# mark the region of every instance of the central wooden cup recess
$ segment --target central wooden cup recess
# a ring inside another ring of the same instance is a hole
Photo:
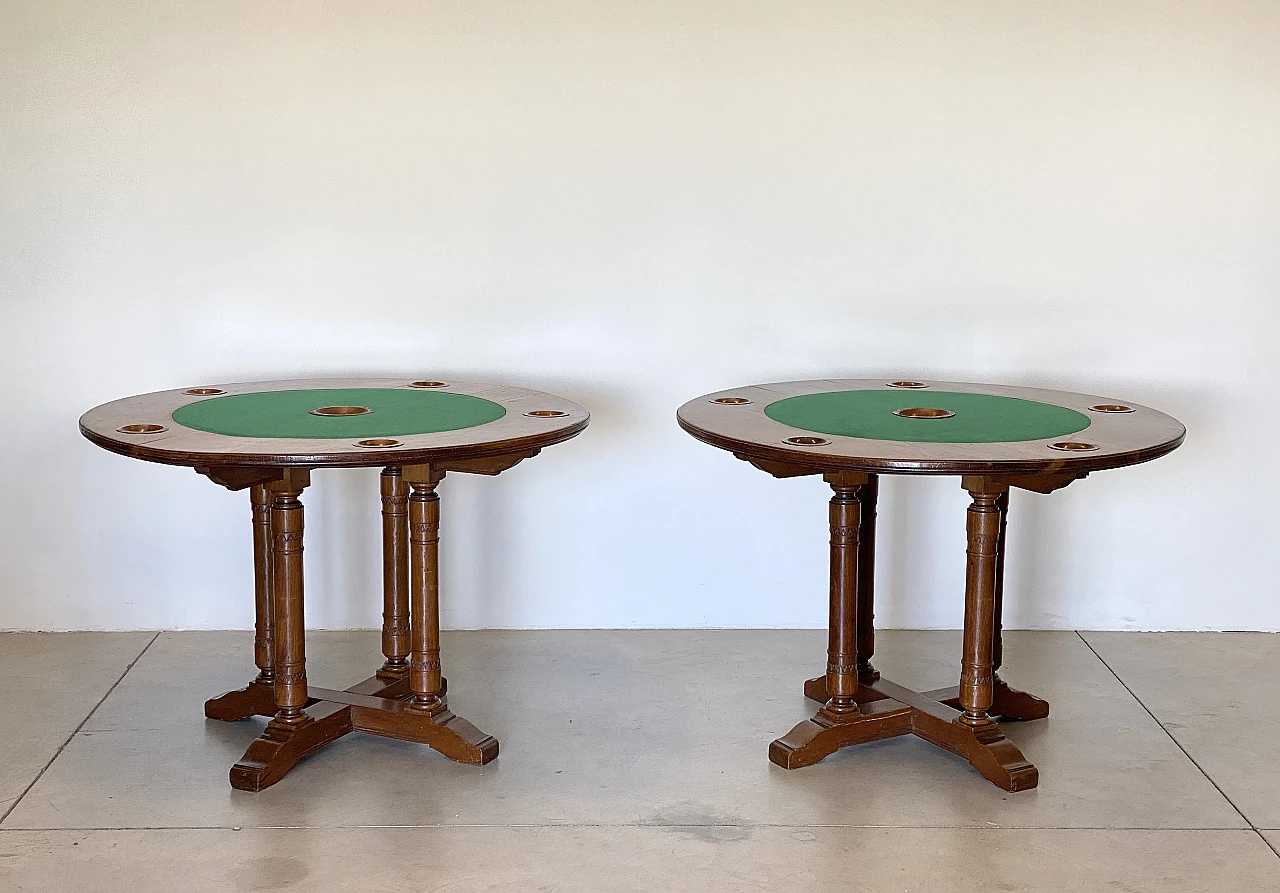
[[[1099,446],[1091,443],[1075,441],[1060,441],[1049,445],[1050,449],[1068,452],[1085,452],[1098,450]]]
[[[955,413],[946,409],[923,407],[912,407],[895,410],[894,415],[905,418],[920,419],[939,419],[953,417]]]
[[[311,414],[326,417],[342,417],[368,414],[373,411],[371,408],[362,406],[344,405],[330,406],[317,408],[309,411]]]

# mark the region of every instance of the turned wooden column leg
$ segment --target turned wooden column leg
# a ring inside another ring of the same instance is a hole
[[[255,792],[279,781],[303,756],[352,730],[349,706],[337,704],[317,706],[315,716],[304,711],[309,701],[305,664],[305,643],[303,569],[303,507],[299,497],[310,480],[306,469],[284,469],[281,480],[267,485],[274,498],[271,506],[272,656],[276,712],[259,738],[250,744],[243,757],[231,768],[230,779],[233,788]]]
[[[250,492],[252,512],[255,595],[255,663],[260,670],[256,682],[272,686],[274,682],[274,668],[272,652],[273,630],[273,611],[271,497],[266,485],[254,485]]]
[[[855,699],[858,685],[858,606],[857,601],[860,519],[859,487],[832,483],[835,493],[830,502],[829,516],[830,528],[829,639],[826,685],[829,698],[824,710],[834,715],[857,714],[858,706]]]
[[[411,635],[409,683],[413,696],[410,702],[413,708],[433,715],[446,709],[442,698],[439,623],[439,591],[438,558],[440,512],[436,487],[443,474],[411,483],[412,493],[409,498]]]
[[[380,475],[381,490],[383,539],[383,577],[384,599],[382,645],[385,661],[377,676],[387,680],[397,679],[408,673],[410,644],[408,540],[409,536],[408,507],[408,486],[404,481],[402,471],[399,467],[388,467]]]
[[[857,488],[858,515],[856,541],[856,610],[856,663],[859,682],[867,686],[879,679],[880,675],[870,663],[874,650],[874,581],[876,518],[878,495],[878,475],[867,475],[867,483]],[[831,697],[826,674],[806,681],[804,687],[805,696],[825,704]],[[833,499],[832,512],[836,511]]]
[[[992,704],[993,688],[993,649],[995,625],[995,603],[1000,516],[997,500],[1008,489],[981,477],[964,477],[963,485],[973,498],[967,516],[967,561],[964,628],[959,696],[961,715],[957,721],[973,728],[993,723],[988,714]]]
[[[278,710],[273,722],[286,725],[296,725],[308,721],[303,711],[308,698],[305,664],[305,644],[303,570],[303,506],[299,499],[303,486],[286,481],[271,485],[275,497],[271,510],[274,595],[273,602],[274,686]]]
[[[995,611],[999,564],[998,559],[1001,511],[998,502],[1009,486],[980,476],[964,476],[962,483],[973,499],[967,513],[967,556],[965,613],[960,682],[955,705],[961,712],[945,725],[937,722],[943,714],[925,702],[914,722],[916,734],[966,756],[973,767],[988,780],[1010,792],[1036,787],[1039,772],[1004,735],[991,716],[995,686],[993,655],[996,627]]]
[[[804,721],[770,745],[770,761],[789,770],[815,764],[841,747],[911,732],[910,708],[887,699],[870,701],[865,712],[857,699],[859,690],[858,645],[867,643],[859,637],[859,590],[860,536],[863,529],[860,498],[869,480],[866,474],[843,472],[824,476],[835,492],[830,504],[829,649],[823,688],[829,699],[812,719]]]
[[[449,710],[445,702],[445,688],[440,658],[438,545],[440,518],[439,499],[436,488],[445,473],[426,466],[415,466],[404,469],[404,475],[411,488],[408,504],[409,516],[409,555],[410,637],[408,687],[411,694],[400,712],[391,717],[380,717],[378,730],[361,724],[360,728],[428,744],[431,748],[456,761],[477,765],[488,763],[498,755],[499,742]]]
[[[277,712],[274,697],[274,665],[272,653],[273,627],[272,589],[271,526],[270,508],[272,497],[266,486],[259,484],[250,488],[253,542],[255,606],[254,660],[259,671],[257,676],[246,688],[226,693],[205,703],[205,717],[226,721],[234,721],[256,715],[270,716]]]
[[[1002,614],[1004,595],[1004,578],[1009,492],[999,493],[994,502],[999,517],[996,545],[991,647],[992,691],[988,715],[1009,720],[1032,720],[1049,716],[1049,703],[1033,695],[1012,688],[1000,678],[998,671],[1002,664]],[[956,709],[962,709],[958,686],[924,693],[930,697]]]

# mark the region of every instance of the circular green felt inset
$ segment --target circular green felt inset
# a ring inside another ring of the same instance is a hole
[[[1061,437],[1081,431],[1091,425],[1090,417],[1073,409],[1035,401],[994,395],[937,391],[925,389],[908,391],[886,389],[825,392],[782,399],[766,405],[764,412],[770,418],[795,428],[831,435],[904,442],[957,443],[1015,442]],[[894,411],[915,408],[943,409],[955,414],[945,418],[912,418],[897,416]]]
[[[172,413],[173,421],[192,429],[231,436],[270,438],[377,438],[451,431],[482,425],[501,418],[507,413],[500,404],[474,396],[439,391],[393,388],[348,388],[271,391],[216,397],[187,404]],[[334,406],[367,407],[371,412],[354,415],[317,416],[312,410]]]

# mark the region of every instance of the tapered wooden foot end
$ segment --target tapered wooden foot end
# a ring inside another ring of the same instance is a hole
[[[267,726],[261,736],[252,742],[242,758],[230,769],[230,782],[234,789],[254,792],[262,790],[280,780],[304,756],[352,731],[350,708],[339,704],[328,704],[316,711],[318,715],[304,714],[307,718],[300,724],[286,724],[273,719]]]
[[[1031,694],[1012,688],[997,676],[993,682],[992,705],[987,715],[1010,721],[1027,721],[1048,718],[1051,707],[1048,702]],[[960,709],[958,686],[924,693],[929,697],[955,709]]]
[[[995,735],[977,733],[967,753],[969,762],[983,777],[1005,791],[1016,792],[1035,788],[1038,784],[1038,769],[1026,760],[1016,745],[998,733],[998,726]]]
[[[425,744],[452,760],[471,765],[484,765],[498,757],[499,745],[497,739],[477,729],[473,724],[445,709],[432,713],[418,709],[407,703],[382,701],[378,705],[361,703],[352,706],[352,723],[357,730],[382,736]]]
[[[794,769],[814,765],[841,748],[885,738],[908,734],[911,730],[911,708],[888,699],[862,705],[858,714],[832,714],[825,708],[811,719],[800,723],[784,736],[771,743],[769,752],[770,760],[785,769]]]
[[[496,738],[481,731],[468,721],[447,711],[434,718],[439,732],[427,742],[430,747],[455,761],[473,765],[484,765],[496,758],[499,753],[499,743]]]
[[[1004,737],[998,725],[993,720],[977,726],[967,725],[948,708],[941,708],[954,717],[948,721],[937,711],[917,712],[913,718],[913,732],[933,743],[965,758],[984,778],[1005,791],[1015,792],[1035,788],[1038,783],[1038,769],[1026,760],[1015,744]]]
[[[223,721],[235,721],[254,716],[274,716],[277,711],[272,684],[253,681],[246,688],[229,692],[221,696],[207,700],[204,706],[204,711],[207,718]]]
[[[829,756],[847,743],[843,740],[842,729],[838,726],[832,727],[823,725],[811,719],[800,723],[784,736],[771,742],[769,752],[770,761],[788,770],[814,765]]]

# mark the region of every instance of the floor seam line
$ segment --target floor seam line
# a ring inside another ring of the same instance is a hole
[[[159,637],[163,631],[157,631],[133,660],[131,660],[120,675],[82,720],[55,751],[53,755],[40,770],[35,777],[22,791],[9,807],[0,817],[0,826],[14,812],[28,793],[34,787],[80,731],[86,726],[92,717]]]
[[[770,823],[762,824],[715,824],[711,825],[622,823],[484,823],[384,825],[380,824],[352,825],[174,826],[81,826],[30,828],[0,828],[0,833],[92,832],[221,831],[236,833],[247,831],[309,831],[501,829],[598,829],[657,830],[723,828],[771,829],[899,830],[944,831],[967,830],[998,832],[1103,832],[1259,834],[1260,832],[1247,828],[1179,827],[1055,826],[921,825],[817,824]]]
[[[1083,635],[1081,631],[1076,630],[1076,635],[1161,729],[1167,736],[1215,789],[1248,826],[1256,834],[1280,857],[1280,853],[1275,850],[1261,833],[1258,828],[1243,812],[1225,792],[1221,787],[1156,716]]]

